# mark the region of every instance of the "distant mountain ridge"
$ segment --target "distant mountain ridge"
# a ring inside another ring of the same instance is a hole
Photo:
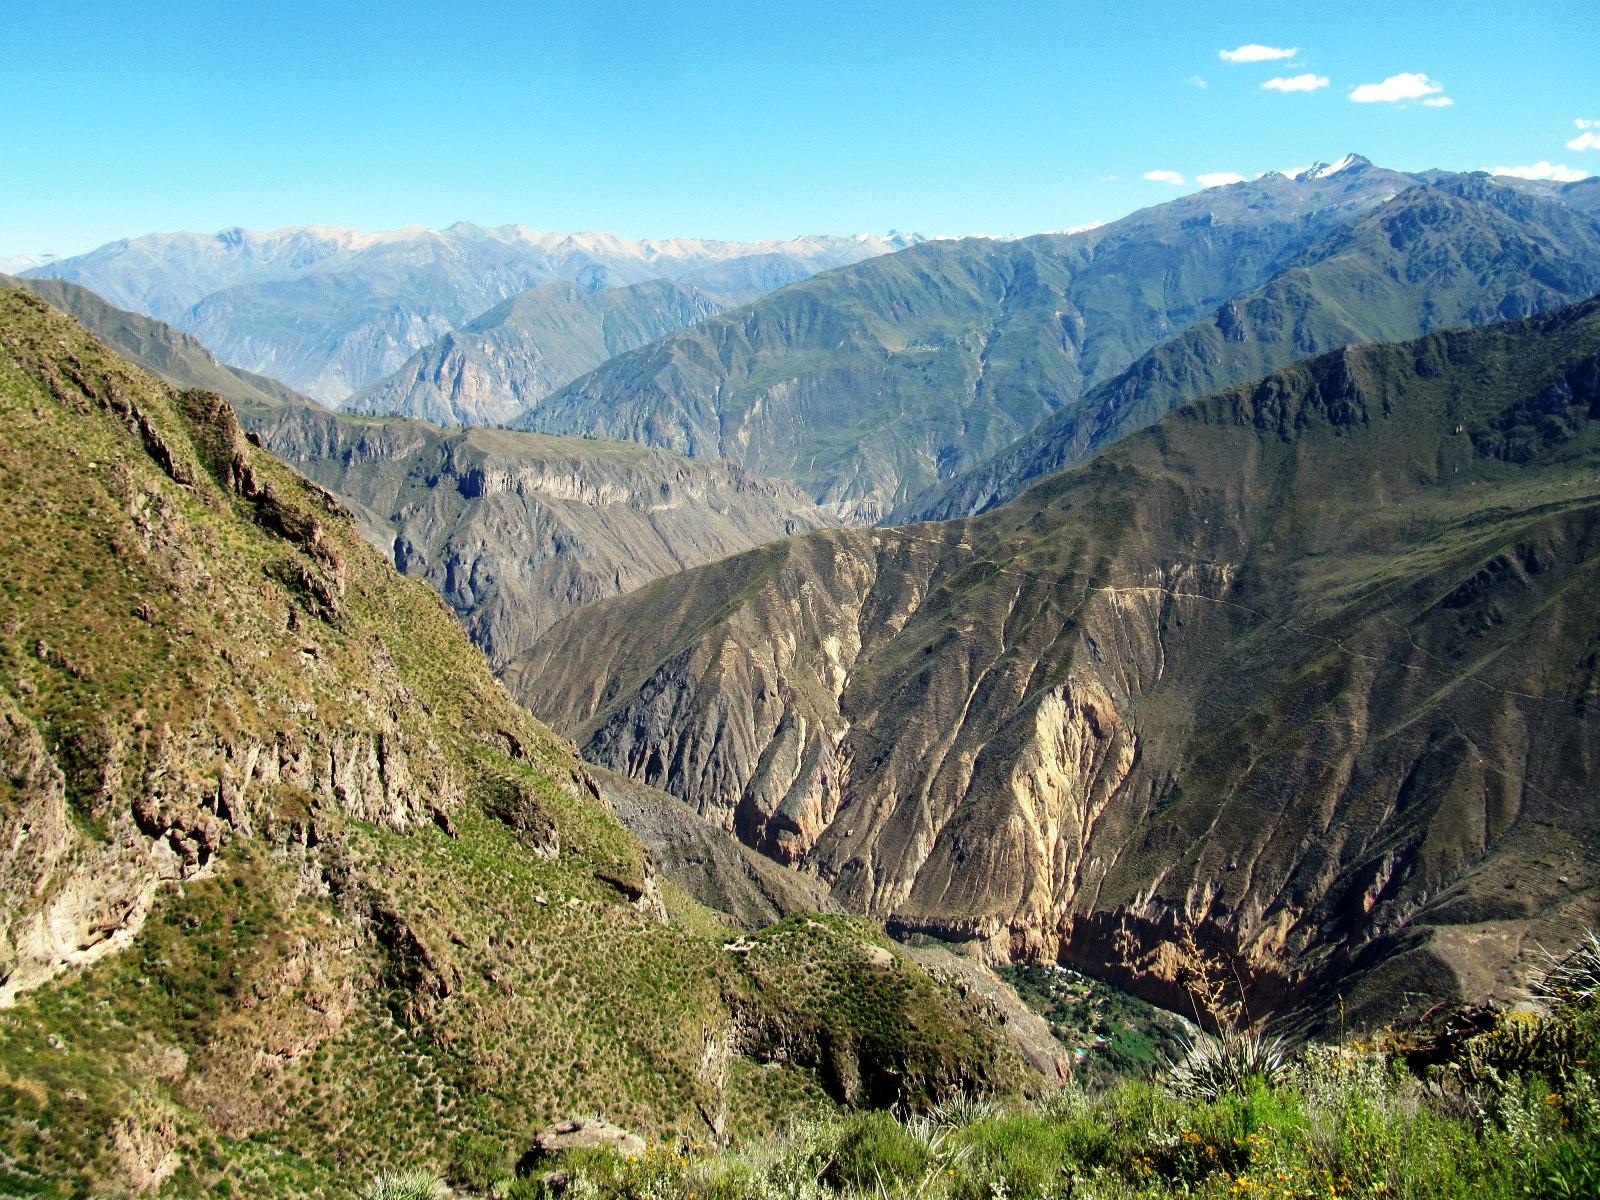
[[[234,228],[211,235],[172,233],[120,240],[87,253],[34,267],[27,274],[79,282],[120,307],[155,317],[196,335],[223,361],[275,377],[325,403],[333,403],[398,368],[411,353],[521,291],[542,283],[566,281],[591,290],[670,277],[735,303],[822,270],[915,244],[917,235],[806,236],[748,243],[689,238],[637,240],[600,233],[546,233],[515,225],[489,228],[462,222],[441,231],[417,228],[372,232],[309,225],[265,232]]]
[[[726,306],[698,289],[662,279],[589,291],[570,283],[547,283],[521,292],[413,354],[397,371],[349,396],[339,407],[357,413],[416,417],[446,425],[490,425],[504,423],[532,406],[549,393],[615,355],[725,310]]]
[[[1003,241],[976,239],[930,242],[807,280],[609,361],[548,397],[514,424],[546,432],[596,434],[664,446],[696,457],[728,457],[761,474],[791,480],[848,521],[875,522],[920,491],[988,458],[1224,301],[1267,282],[1309,247],[1416,184],[1421,177],[1384,169],[1352,155],[1340,168],[1295,181],[1276,173],[1249,183],[1197,192],[1087,231]]]
[[[952,515],[1003,500],[1021,483],[991,461],[1026,456],[1063,440],[1053,429],[1102,430],[1097,446],[1153,421],[1173,404],[1341,344],[1409,336],[1449,324],[1498,320],[1576,301],[1591,293],[1597,259],[1587,189],[1435,171],[1403,174],[1350,154],[1335,162],[1196,192],[1091,230],[1021,239],[932,242],[809,280],[608,361],[514,420],[519,428],[626,438],[700,457],[728,457],[761,474],[791,480],[847,522],[870,523]],[[1274,280],[1287,307],[1242,346],[1196,346],[1203,356],[1173,397],[1111,406],[1100,390],[1153,369],[1143,358],[1237,303],[1271,307]],[[1411,204],[1422,226],[1395,235],[1412,244],[1409,260],[1369,231],[1360,245],[1338,241],[1388,206]],[[1484,213],[1429,229],[1423,196],[1448,197]],[[1384,293],[1379,311],[1369,316],[1361,287]],[[1514,248],[1496,275],[1492,253],[1501,244]],[[1475,288],[1496,293],[1492,304],[1476,304]],[[1330,263],[1302,279],[1318,254]],[[1295,314],[1308,303],[1318,314],[1302,322]],[[1292,332],[1270,337],[1273,321]]]
[[[1545,191],[1532,191],[1476,175],[1440,177],[1411,188],[1304,252],[1265,285],[1234,298],[1035,428],[1001,454],[909,500],[891,516],[895,522],[949,518],[986,511],[1052,471],[1075,464],[1192,399],[1233,386],[1339,346],[1407,339],[1438,328],[1484,324],[1530,315],[1600,293],[1600,221]]]

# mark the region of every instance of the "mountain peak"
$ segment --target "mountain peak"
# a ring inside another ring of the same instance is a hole
[[[1364,156],[1353,153],[1349,153],[1332,163],[1318,162],[1294,175],[1296,181],[1306,181],[1316,179],[1323,179],[1347,172],[1362,170],[1373,166],[1372,162]]]

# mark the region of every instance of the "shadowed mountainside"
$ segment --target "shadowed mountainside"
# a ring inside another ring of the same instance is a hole
[[[671,791],[752,846],[818,875],[840,902],[906,929],[980,941],[995,959],[1064,959],[1116,977],[1120,927],[1147,951],[1188,921],[1247,963],[1261,1013],[1344,994],[1358,1020],[1381,1020],[1422,999],[1502,994],[1538,942],[1558,946],[1596,917],[1600,758],[1600,300],[1521,322],[1331,353],[1196,403],[980,518],[896,529],[831,531],[774,545],[594,605],[560,623],[504,677],[535,710],[577,737],[587,758]]]

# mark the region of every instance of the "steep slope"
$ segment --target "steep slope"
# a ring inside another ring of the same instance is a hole
[[[647,1133],[721,1134],[801,1102],[909,1103],[1016,1080],[1014,1056],[994,1039],[1000,1015],[923,974],[864,925],[832,917],[783,923],[728,951],[726,927],[655,880],[648,858],[597,802],[599,787],[566,748],[506,697],[437,597],[372,554],[335,500],[248,444],[226,402],[199,390],[178,393],[115,357],[39,299],[0,292],[0,550],[8,564],[0,595],[0,1189],[31,1195],[295,1196],[351,1194],[355,1181],[383,1163],[445,1162],[462,1137],[513,1158],[546,1121],[600,1110]],[[829,997],[860,992],[883,1003],[872,1024]]]
[[[0,288],[17,287],[29,291],[57,309],[76,318],[101,341],[170,384],[180,388],[197,388],[217,392],[236,406],[249,410],[272,409],[288,403],[314,407],[315,403],[272,380],[220,363],[197,339],[161,322],[111,305],[90,290],[65,280],[14,278],[0,274]]]
[[[1482,998],[1510,987],[1513,961],[1595,922],[1600,886],[1600,300],[1527,321],[1332,353],[1194,404],[982,517],[942,524],[813,534],[659,582],[567,617],[505,676],[536,711],[576,736],[588,758],[669,790],[749,844],[819,875],[839,901],[904,928],[981,941],[994,958],[1063,958],[1104,974],[1192,920],[1211,943],[1240,953],[1261,1013],[1343,994],[1361,1020],[1453,995]]]
[[[391,375],[354,393],[340,407],[357,413],[410,416],[443,424],[486,425],[503,424],[559,387],[614,356],[722,311],[724,306],[695,289],[658,281],[588,292],[568,283],[548,284],[523,292],[417,352]]]
[[[400,368],[411,354],[508,298],[543,282],[568,281],[592,290],[669,277],[708,290],[723,281],[732,287],[722,298],[739,303],[757,295],[730,274],[745,257],[759,260],[767,272],[781,262],[784,281],[900,248],[918,239],[904,235],[800,238],[749,243],[680,239],[635,241],[600,233],[545,233],[518,226],[487,228],[462,222],[440,231],[415,228],[371,233],[313,226],[265,232],[231,229],[213,235],[161,234],[116,242],[83,255],[35,267],[28,274],[76,281],[123,307],[164,320],[194,334],[223,360],[279,379],[328,405]]]
[[[982,461],[1219,304],[1270,279],[1301,251],[1416,181],[1354,158],[1341,170],[1293,180],[1280,175],[1182,198],[1091,231],[1002,242],[979,239],[929,243],[817,277],[610,361],[542,401],[514,424],[548,433],[591,433],[665,447],[694,457],[726,457],[760,474],[790,480],[849,521],[874,521],[929,485]]]
[[[1304,254],[1265,286],[1232,300],[1049,419],[994,459],[916,496],[893,515],[896,521],[943,519],[981,512],[1009,498],[1050,472],[1086,459],[1104,446],[1154,422],[1185,401],[1246,382],[1299,359],[1352,343],[1402,340],[1438,328],[1511,319],[1562,306],[1600,292],[1600,223],[1562,203],[1479,176],[1449,176],[1403,193],[1348,229],[1339,231]]]
[[[652,579],[834,522],[792,486],[751,476],[729,463],[692,461],[665,451],[596,439],[558,438],[500,430],[443,431],[415,421],[361,419],[302,408],[277,410],[249,423],[268,449],[355,506],[368,539],[404,573],[432,583],[496,667],[522,650],[559,618],[583,603],[624,592]]]

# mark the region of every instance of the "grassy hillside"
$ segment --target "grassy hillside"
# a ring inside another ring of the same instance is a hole
[[[73,316],[111,348],[175,387],[208,390],[218,393],[238,408],[266,412],[289,404],[314,408],[316,404],[276,381],[221,363],[194,337],[148,317],[116,307],[77,283],[48,278],[15,279],[0,275],[0,286],[26,289],[59,310]]]
[[[832,919],[769,935],[745,955],[725,949],[735,931],[657,876],[646,853],[609,813],[581,763],[502,692],[448,610],[424,584],[399,577],[364,544],[342,505],[247,442],[228,404],[209,392],[177,392],[115,356],[37,298],[0,291],[0,554],[0,896],[0,1191],[45,1196],[342,1196],[384,1164],[448,1163],[468,1138],[514,1157],[545,1122],[599,1111],[648,1135],[718,1138],[798,1112],[887,1097],[916,1107],[955,1089],[1009,1088],[1021,1080],[1015,1054],[997,1040],[998,1017],[895,954],[869,926]],[[884,998],[869,1022],[851,1008],[793,1007],[803,991],[770,983],[794,974],[822,997],[866,987]]]
[[[536,710],[579,739],[587,757],[669,790],[764,852],[819,872],[839,901],[905,929],[976,943],[997,959],[1059,959],[1118,980],[1190,922],[1237,963],[1261,1013],[1344,1001],[1349,1019],[1376,1022],[1445,997],[1507,994],[1539,944],[1560,945],[1595,918],[1600,854],[1597,579],[1600,551],[1600,300],[1531,320],[1328,354],[1202,401],[975,520],[797,538],[594,605],[558,624],[507,677]],[[1174,981],[1143,977],[1144,995],[1171,1002]]]

